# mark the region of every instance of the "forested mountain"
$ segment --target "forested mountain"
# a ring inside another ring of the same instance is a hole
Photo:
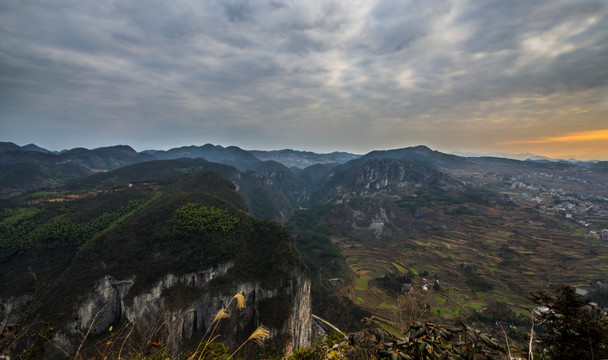
[[[3,143],[0,155],[0,196],[11,196],[26,191],[38,189],[55,187],[96,172],[105,171],[140,162],[152,160],[149,155],[138,153],[129,146],[114,146],[90,150],[82,148],[73,149],[56,154],[40,148],[33,144],[20,147],[11,143]]]
[[[198,169],[188,174],[179,174],[179,162],[142,163],[97,176],[56,192],[33,193],[14,200],[14,204],[3,209],[0,224],[0,296],[3,313],[12,308],[16,317],[21,306],[27,305],[34,316],[45,323],[53,323],[52,342],[37,350],[45,357],[59,357],[75,351],[83,331],[95,337],[128,321],[144,332],[155,332],[174,351],[185,351],[188,341],[195,344],[213,323],[217,310],[228,305],[233,294],[242,294],[248,307],[232,319],[223,322],[220,331],[231,335],[223,340],[229,347],[245,340],[249,333],[262,324],[272,330],[277,355],[310,343],[309,281],[304,266],[286,230],[276,223],[256,219],[247,213],[247,205],[231,181],[214,172]],[[205,166],[224,172],[233,168],[222,165],[196,161],[201,168]],[[175,320],[163,324],[155,322],[165,317]],[[155,174],[150,165],[155,165],[162,175]],[[149,175],[139,171],[144,164]],[[60,352],[51,344],[62,344]]]

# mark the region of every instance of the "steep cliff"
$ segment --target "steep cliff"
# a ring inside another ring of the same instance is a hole
[[[151,288],[128,299],[127,295],[135,280],[117,280],[108,275],[98,281],[91,293],[81,298],[77,306],[77,319],[56,334],[57,340],[63,339],[63,343],[85,331],[94,336],[106,332],[111,325],[125,321],[137,328],[140,333],[159,333],[174,354],[183,351],[184,340],[199,339],[212,325],[214,318],[220,309],[230,306],[231,300],[236,293],[244,296],[246,306],[243,310],[236,310],[233,305],[230,309],[235,315],[223,321],[221,330],[225,334],[224,343],[230,347],[238,345],[248,335],[247,330],[263,325],[269,328],[272,338],[284,336],[284,353],[290,353],[297,348],[309,346],[311,341],[312,321],[310,305],[310,280],[301,273],[295,273],[286,281],[280,281],[274,286],[265,286],[258,282],[246,282],[234,284],[230,287],[225,287],[220,291],[214,290],[210,283],[214,280],[221,281],[228,271],[234,267],[234,263],[226,263],[217,267],[178,276],[169,273]],[[261,310],[280,298],[291,306],[273,309],[285,311],[285,316],[279,319],[264,318]],[[180,287],[192,290],[186,297],[168,294]]]
[[[129,329],[155,340],[175,353],[195,348],[219,310],[230,305],[231,318],[223,320],[217,329],[222,341],[232,350],[261,325],[268,327],[272,335],[267,348],[279,355],[309,344],[311,335],[310,282],[307,272],[288,232],[278,223],[254,218],[245,211],[245,205],[232,182],[214,173],[204,172],[165,179],[161,182],[145,181],[90,192],[57,202],[41,202],[16,210],[0,224],[15,233],[15,248],[7,248],[0,260],[0,295],[3,299],[3,310],[17,312],[24,294],[30,294],[43,283],[45,291],[33,296],[39,303],[35,314],[47,324],[53,324],[53,344],[47,344],[45,356],[63,357],[84,352],[87,344],[108,335],[109,329]],[[246,308],[237,312],[230,300],[237,293],[245,298]],[[36,277],[32,279],[28,267]]]
[[[414,193],[422,189],[434,188],[439,189],[460,189],[462,185],[446,174],[439,171],[432,164],[415,159],[407,160],[389,159],[361,158],[335,168],[327,173],[320,185],[312,195],[311,199],[313,204],[321,202],[345,203],[352,199],[361,198],[372,198],[384,196],[396,196]]]

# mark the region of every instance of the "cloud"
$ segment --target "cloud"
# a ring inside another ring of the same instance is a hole
[[[254,148],[294,147],[322,151],[345,150],[358,152],[423,143],[449,148],[487,147],[524,138],[548,138],[547,129],[564,134],[595,130],[608,115],[605,99],[608,91],[608,50],[607,5],[602,1],[486,1],[482,3],[464,0],[398,1],[380,0],[324,1],[316,0],[228,1],[160,0],[119,2],[105,1],[91,3],[75,1],[5,2],[0,7],[0,132],[26,143],[43,139],[53,148],[65,145],[65,138],[55,141],[37,128],[57,128],[74,137],[74,146],[86,146],[101,137],[86,135],[103,133],[111,145],[113,138],[146,142],[140,134],[178,146],[184,138]],[[150,149],[155,143],[141,145]]]

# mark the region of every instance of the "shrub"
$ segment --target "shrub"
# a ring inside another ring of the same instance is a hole
[[[545,328],[545,333],[541,335],[540,342],[544,349],[552,359],[598,359],[608,357],[608,321],[607,314],[592,303],[590,298],[578,295],[574,289],[568,286],[562,286],[552,295],[542,292],[533,295],[534,302],[542,307],[543,311],[536,312],[538,322]]]
[[[340,344],[338,350],[332,348],[332,354],[335,358],[350,359],[424,359],[432,360],[437,359],[473,359],[480,360],[497,358],[505,350],[489,335],[468,327],[462,323],[457,327],[445,327],[429,323],[413,323],[402,337],[398,337],[387,332],[374,319],[365,319],[366,325],[362,331],[349,335],[347,340]]]

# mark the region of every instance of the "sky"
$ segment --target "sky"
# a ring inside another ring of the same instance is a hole
[[[391,149],[423,144],[440,151],[530,153],[551,157],[608,160],[608,3],[604,0],[499,0],[477,1],[455,0],[394,1],[370,0],[264,0],[254,1],[216,0],[46,1],[0,1],[0,141],[11,141],[21,145],[33,143],[51,150],[127,144],[140,151],[210,143],[247,149],[273,150],[287,148],[320,152],[345,151],[362,154],[375,149]]]

